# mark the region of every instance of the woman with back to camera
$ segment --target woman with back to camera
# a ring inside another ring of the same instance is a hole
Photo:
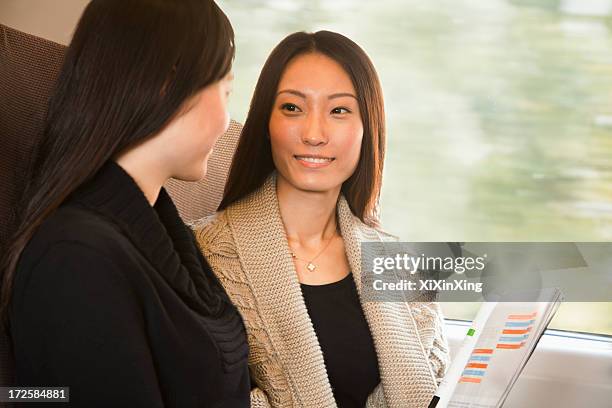
[[[162,186],[169,177],[192,182],[203,178],[212,146],[230,124],[226,106],[232,80],[231,67],[234,55],[233,30],[227,18],[212,0],[93,0],[85,9],[70,45],[49,108],[42,144],[23,198],[20,225],[6,259],[2,293],[3,316],[8,319],[15,357],[18,386],[68,386],[71,406],[188,407],[249,407],[250,384],[247,361],[248,349],[243,321],[198,249],[191,230],[182,223],[174,204]]]
[[[378,229],[377,206],[380,192],[385,143],[385,125],[382,92],[375,69],[363,49],[343,35],[322,31],[313,34],[296,33],[286,37],[271,53],[260,74],[218,214],[193,224],[199,245],[245,320],[250,349],[249,364],[255,386],[251,406],[359,407],[378,406],[422,408],[428,404],[449,362],[440,309],[427,293],[422,302],[365,302],[361,287],[361,241],[390,241],[392,237]]]

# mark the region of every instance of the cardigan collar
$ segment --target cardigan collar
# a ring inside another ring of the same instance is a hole
[[[91,181],[86,183],[75,191],[71,197],[71,201],[79,204],[113,222],[160,274],[190,308],[204,316],[217,315],[223,312],[227,297],[197,247],[191,232],[182,221],[176,208],[166,190],[162,187],[155,205],[151,206],[142,191],[132,177],[114,161],[109,160],[96,174]]]
[[[277,351],[290,380],[295,379],[292,386],[301,406],[336,406],[324,365],[323,356],[303,298],[282,221],[276,193],[276,176],[274,172],[259,189],[244,199],[228,207],[226,212],[238,253],[258,302],[259,310],[267,328],[281,343]],[[389,407],[419,408],[427,405],[436,388],[435,378],[431,369],[409,305],[404,302],[377,302],[365,300],[361,288],[361,242],[385,240],[378,230],[367,226],[353,215],[345,198],[340,195],[337,206],[338,220],[352,274],[357,286],[361,304],[374,341],[385,399]],[[412,388],[422,390],[422,399],[409,401],[406,391]],[[308,352],[313,344],[317,345],[316,352]],[[327,384],[323,391],[318,384]]]

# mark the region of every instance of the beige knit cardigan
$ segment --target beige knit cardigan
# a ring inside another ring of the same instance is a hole
[[[197,240],[204,254],[242,316],[245,323],[250,348],[249,365],[253,381],[257,387],[251,394],[251,407],[336,407],[321,350],[303,299],[280,214],[276,193],[276,178],[273,173],[259,190],[215,215],[196,221],[193,225]],[[379,366],[381,383],[369,397],[367,406],[421,408],[427,407],[439,381],[444,374],[449,360],[448,349],[443,330],[443,321],[437,302],[365,302],[361,304],[372,335]],[[341,195],[337,207],[338,221],[351,271],[361,298],[361,266],[360,241],[392,241],[391,236],[364,224],[351,212],[346,200]]]

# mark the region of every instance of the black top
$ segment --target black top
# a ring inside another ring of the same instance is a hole
[[[188,407],[249,407],[250,385],[247,362],[248,348],[244,326],[240,317],[200,253],[192,233],[184,224],[164,188],[152,208],[133,179],[116,163],[108,162],[94,179],[79,189],[54,213],[46,219],[24,250],[17,269],[10,313],[11,330],[16,363],[17,384],[24,386],[69,386],[71,406]]]
[[[361,307],[352,274],[341,280],[330,284],[316,286],[301,284],[303,296],[322,351],[329,379],[337,405],[341,408],[364,407],[368,396],[380,382],[377,358],[369,328]]]

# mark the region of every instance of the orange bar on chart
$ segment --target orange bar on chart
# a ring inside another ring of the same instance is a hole
[[[517,314],[509,315],[508,318],[510,320],[529,320],[535,317],[537,313],[535,312],[534,312],[530,314]]]
[[[465,377],[461,377],[459,381],[460,382],[478,383],[482,382],[481,381],[481,378],[475,378]]]
[[[466,367],[467,368],[481,368],[483,369],[488,367],[488,364],[484,363],[468,363]]]
[[[491,354],[493,353],[493,349],[474,349],[473,354]]]
[[[505,334],[527,334],[531,329],[531,327],[526,328],[528,329],[504,329],[502,333]]]
[[[519,349],[526,343],[522,342],[518,344],[505,344],[501,343],[496,346],[499,349]]]

